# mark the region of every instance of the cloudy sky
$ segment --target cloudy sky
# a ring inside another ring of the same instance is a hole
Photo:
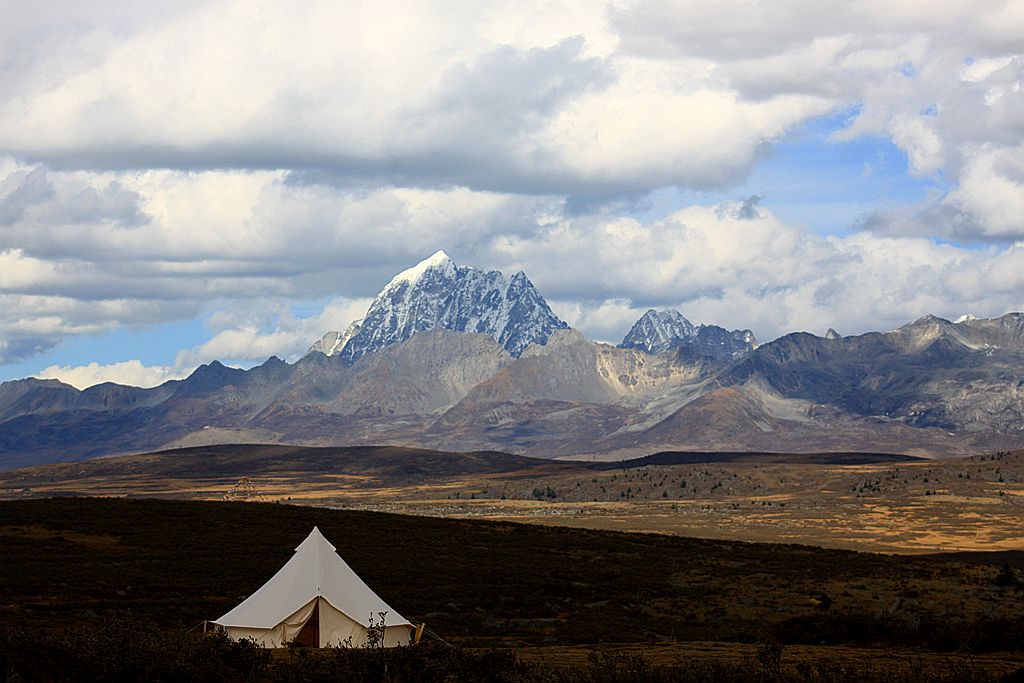
[[[393,274],[443,248],[459,263],[528,274],[558,314],[593,339],[617,341],[647,307],[674,307],[693,321],[749,328],[763,341],[792,330],[856,332],[894,327],[925,314],[994,316],[1024,307],[1024,1],[867,0],[828,6],[820,0],[413,2],[152,2],[0,0],[0,378],[57,377],[81,387],[107,380],[150,386],[216,358],[245,367],[275,355],[293,360],[326,330],[344,328]]]

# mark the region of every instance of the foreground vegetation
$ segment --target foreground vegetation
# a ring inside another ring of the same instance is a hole
[[[74,498],[0,502],[0,675],[7,680],[312,680],[329,679],[407,681],[458,680],[554,681],[767,680],[980,680],[1019,669],[1024,655],[1024,591],[1021,580],[1024,552],[949,558],[888,556],[791,545],[742,543],[489,522],[427,518],[269,504]],[[289,652],[273,657],[263,650],[187,631],[204,620],[216,618],[264,583],[289,557],[314,524],[318,526],[358,574],[395,609],[412,621],[424,621],[455,648],[436,643],[410,650]],[[598,649],[600,644],[662,645],[697,641],[743,644],[746,653],[721,662],[679,656],[657,662]],[[527,655],[575,646],[596,648],[595,660],[574,662]],[[858,654],[832,664],[812,653],[832,646],[855,647]],[[921,653],[928,665],[913,666],[914,656],[890,658],[892,649]]]
[[[305,682],[346,680],[388,683],[444,683],[492,681],[511,683],[684,683],[691,681],[713,681],[900,682],[909,683],[1010,680],[966,658],[951,659],[940,666],[927,666],[920,660],[907,662],[869,661],[851,664],[810,663],[783,664],[783,647],[772,642],[759,647],[755,658],[737,662],[680,661],[673,664],[651,664],[641,657],[626,655],[592,655],[585,665],[572,667],[523,662],[512,649],[476,651],[434,643],[391,649],[353,649],[295,650],[274,653],[254,646],[250,641],[234,642],[221,634],[201,634],[169,631],[136,619],[115,619],[94,628],[71,628],[48,634],[31,633],[9,628],[0,632],[0,673],[6,683],[21,681],[102,681],[199,682],[260,681]]]

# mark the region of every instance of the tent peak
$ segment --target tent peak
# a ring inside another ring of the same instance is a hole
[[[295,552],[303,552],[307,551],[312,552],[323,549],[327,549],[327,552],[332,553],[336,552],[336,547],[331,544],[315,525],[312,530],[305,540],[295,548]]]

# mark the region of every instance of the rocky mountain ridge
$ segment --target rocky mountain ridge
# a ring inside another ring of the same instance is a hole
[[[675,311],[646,312],[618,347],[589,341],[552,314],[524,274],[511,277],[458,266],[441,252],[390,281],[358,324],[345,333],[333,333],[294,364],[275,358],[246,371],[215,362],[199,367],[191,376],[149,389],[103,384],[81,391],[55,380],[26,379],[0,384],[0,468],[178,446],[253,442],[310,445],[397,445],[456,450],[501,450],[542,457],[629,458],[660,450],[820,452],[830,450],[895,452],[936,457],[1024,446],[1024,313],[952,322],[929,315],[892,331],[855,335],[792,333],[758,346],[749,331],[692,324]]]
[[[845,449],[941,456],[1017,447],[1024,443],[1024,314],[1014,313],[999,318],[955,323],[928,316],[890,332],[830,338],[795,332],[760,346],[738,360],[693,359],[679,348],[656,354],[591,342],[571,328],[553,333],[546,345],[531,345],[516,359],[488,335],[433,328],[348,364],[337,355],[309,354],[292,365],[275,358],[249,370],[232,369],[215,362],[198,368],[189,378],[148,389],[105,384],[81,391],[53,380],[21,380],[0,384],[0,468],[171,446],[252,441],[314,445],[396,444],[462,450],[501,449],[540,457],[595,456],[612,459],[661,450],[753,450],[801,452]]]

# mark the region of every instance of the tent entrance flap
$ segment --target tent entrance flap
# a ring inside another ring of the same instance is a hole
[[[299,632],[295,637],[294,642],[300,646],[309,647],[320,647],[320,630],[319,607],[320,600],[318,598],[314,603],[313,609],[311,614]]]

